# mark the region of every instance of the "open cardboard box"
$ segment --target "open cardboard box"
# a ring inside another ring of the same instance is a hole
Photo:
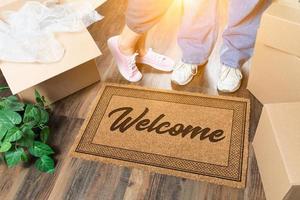
[[[102,54],[93,39],[87,30],[82,31],[84,32],[74,33],[61,33],[57,34],[57,39],[62,43],[65,48],[66,52],[63,59],[56,63],[44,64],[33,63],[35,64],[22,63],[1,62],[0,67],[5,78],[13,94],[17,94],[22,100],[31,102],[34,101],[34,90],[37,89],[41,94],[45,96],[49,104],[59,100],[75,92],[100,80],[100,76],[94,59]],[[16,9],[23,5],[26,0],[18,0],[4,6],[0,7],[0,11],[10,9]]]
[[[300,101],[300,19],[300,3],[282,2],[277,3],[273,3],[264,14],[262,20],[258,35],[251,67],[250,71],[250,75],[248,83],[248,88],[252,94],[258,98],[263,104],[268,103],[291,102],[296,101]]]
[[[300,200],[300,102],[294,103],[266,104],[264,107],[254,140],[253,145],[260,173],[263,185],[267,199],[274,200]]]

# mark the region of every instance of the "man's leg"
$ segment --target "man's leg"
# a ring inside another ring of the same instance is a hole
[[[182,51],[182,59],[180,63],[178,63],[172,75],[172,81],[180,85],[184,85],[190,82],[194,76],[197,72],[198,65],[202,65],[206,63],[214,47],[218,34],[218,0],[185,0],[184,3],[184,10],[183,19],[178,38],[178,43]]]
[[[267,7],[270,4],[271,0],[249,0],[245,1],[237,0],[229,0],[229,19],[228,24],[223,34],[223,43],[221,51],[221,62],[225,65],[231,67],[238,68],[242,66],[252,55],[255,42],[256,38],[257,30],[259,26],[260,20],[263,12]]]
[[[223,34],[223,44],[221,50],[221,62],[222,66],[220,79],[218,83],[218,90],[226,92],[233,92],[240,88],[242,78],[242,74],[239,68],[252,56],[253,50],[255,43],[257,31],[260,21],[263,12],[267,7],[270,4],[271,0],[249,0],[245,1],[235,0],[229,0],[229,18],[228,25],[225,30]]]

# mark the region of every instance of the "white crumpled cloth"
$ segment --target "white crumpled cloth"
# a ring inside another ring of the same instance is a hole
[[[102,17],[95,11],[90,3],[86,1],[76,1],[71,3],[61,4],[57,4],[53,2],[49,2],[44,4],[34,1],[28,1],[19,11],[8,11],[1,14],[0,27],[0,61],[21,62],[34,63],[32,62],[45,63],[57,62],[62,59],[64,55],[65,49],[55,37],[55,33],[60,32],[80,32],[93,23],[102,19]]]

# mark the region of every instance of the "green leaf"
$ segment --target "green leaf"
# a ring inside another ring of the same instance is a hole
[[[23,137],[17,142],[19,146],[25,147],[29,147],[28,148],[32,146],[33,146],[33,144],[35,137],[35,133],[29,128],[25,129],[23,129]]]
[[[24,162],[28,162],[29,158],[28,154],[24,151],[23,152],[21,155],[21,160]]]
[[[17,97],[15,96],[10,96],[6,98],[2,98],[0,102],[0,109],[7,109],[13,111],[23,111],[24,109],[24,104],[20,102],[19,101]]]
[[[37,160],[36,159],[35,166],[38,170],[39,170],[43,172],[50,173],[54,173],[55,169],[54,169],[55,167],[54,160],[48,156],[44,156],[46,155],[43,156]]]
[[[29,104],[27,104],[25,110],[23,121],[25,123],[31,124],[33,126],[38,125],[40,123],[41,115],[40,111],[36,106]]]
[[[9,142],[14,142],[22,138],[23,133],[22,132],[19,128],[15,127],[11,128],[13,129],[9,129],[4,139],[4,141]]]
[[[2,110],[0,110],[0,124],[4,126],[5,128],[9,129],[13,127],[14,127],[14,125],[20,124],[22,122],[22,118],[21,118],[20,114],[19,114],[16,112],[10,110],[4,109]]]
[[[21,130],[24,134],[22,135],[29,135],[33,137],[35,136],[35,135],[34,131],[33,131],[31,126],[27,125],[24,125]]]
[[[4,138],[7,132],[7,129],[4,125],[0,124],[0,141]]]
[[[29,150],[30,154],[31,154],[36,157],[41,157],[45,155],[49,155],[54,153],[54,152],[50,146],[41,142],[37,141],[34,141],[33,146],[29,148]]]
[[[46,100],[45,102],[45,97],[40,95],[40,94],[36,89],[35,91],[35,97],[36,101],[39,106],[44,108],[45,106]]]
[[[41,108],[40,110],[41,116],[40,120],[40,124],[44,124],[48,123],[49,119],[49,115],[47,111],[45,109]]]
[[[9,142],[4,142],[1,144],[0,151],[1,153],[9,151],[9,150],[12,146],[13,145]]]
[[[20,163],[22,158],[21,157],[24,151],[22,148],[17,148],[19,149],[9,151],[5,153],[5,160],[8,166],[9,167],[13,167]]]
[[[8,90],[10,88],[7,86],[0,86],[0,92],[2,92]]]
[[[40,134],[40,138],[43,143],[46,143],[48,140],[50,132],[50,130],[48,126],[44,126],[46,127],[42,127],[44,128],[42,129]]]

